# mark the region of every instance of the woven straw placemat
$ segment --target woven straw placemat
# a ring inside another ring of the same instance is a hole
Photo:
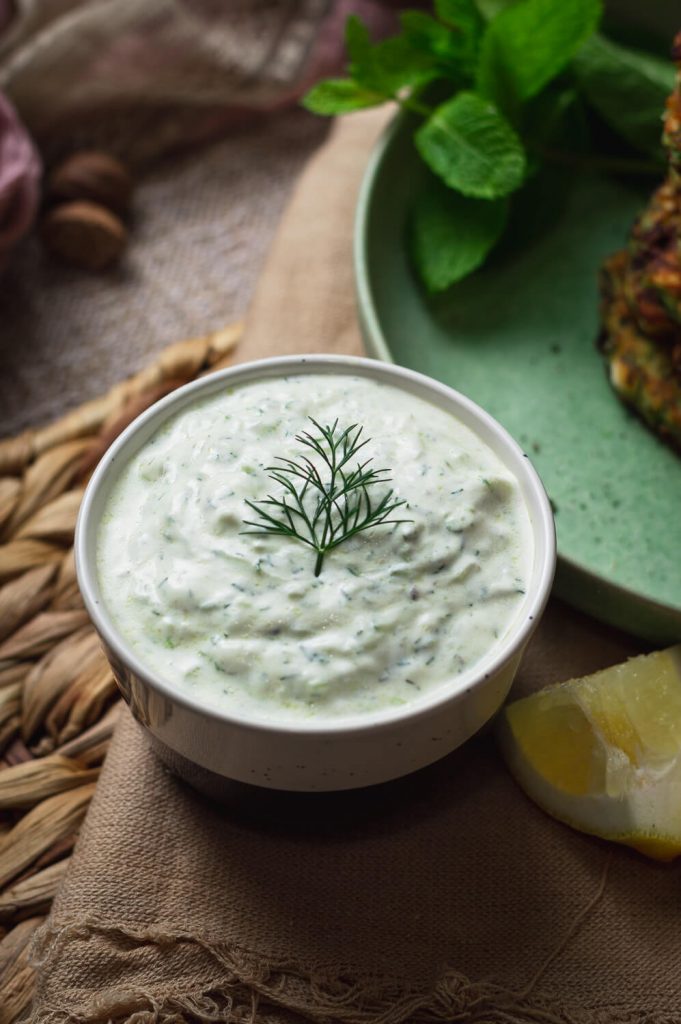
[[[31,934],[43,922],[64,872],[95,787],[120,706],[114,679],[83,605],[74,574],[73,537],[78,508],[88,476],[107,447],[129,422],[155,401],[177,387],[227,364],[242,331],[238,324],[212,334],[169,346],[151,366],[47,427],[0,441],[0,1024],[10,1024],[21,1019],[33,996],[33,971],[27,960]]]

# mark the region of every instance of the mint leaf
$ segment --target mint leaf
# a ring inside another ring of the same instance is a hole
[[[565,68],[576,52],[597,27],[601,14],[600,0],[520,0],[499,13],[489,24],[482,40],[477,75],[477,87],[479,92],[491,99],[502,109],[512,114],[520,104],[535,95]]]
[[[451,27],[457,27],[464,30],[469,25],[478,30],[482,28],[482,17],[474,0],[435,0],[434,5],[435,14],[438,19]]]
[[[473,0],[435,0],[435,12],[438,18],[449,27],[450,33],[448,48],[448,59],[456,62],[463,73],[472,77],[475,71],[480,40],[483,32],[484,22]]]
[[[436,56],[416,44],[404,33],[376,44],[372,50],[370,75],[364,77],[391,95],[395,95],[404,88],[412,89],[442,76]]]
[[[404,88],[411,89],[441,76],[438,66],[438,58],[429,39],[406,32],[373,44],[366,27],[357,16],[350,16],[346,23],[346,45],[350,59],[349,72],[351,78],[367,89],[393,97]],[[450,33],[442,26],[438,26],[446,35]]]
[[[505,9],[513,4],[514,0],[476,0],[476,6],[484,21],[490,21]]]
[[[405,11],[400,16],[400,22],[405,33],[409,37],[413,44],[427,50],[433,54],[446,58],[450,55],[453,43],[451,30],[428,14],[418,11]]]
[[[420,276],[430,292],[441,291],[465,277],[481,265],[502,234],[507,220],[508,200],[485,201],[468,198],[445,188],[434,181],[432,187],[418,198],[412,213],[410,237],[412,255]]]
[[[455,6],[460,10],[457,26],[451,27],[441,23],[429,15],[418,11],[407,11],[399,16],[405,38],[409,40],[411,46],[429,53],[442,77],[450,78],[467,85],[471,84],[475,69],[482,27],[481,21],[477,19],[475,9],[464,0],[460,0]]]
[[[366,89],[350,79],[329,79],[319,83],[308,91],[301,101],[303,106],[311,112],[322,115],[329,115],[342,114],[382,104],[386,101],[387,96]]]
[[[675,86],[675,72],[672,64],[645,53],[616,44],[597,34],[584,44],[575,57],[573,64],[578,82],[588,100],[610,126],[636,148],[658,158],[662,155],[661,136],[665,101]]]
[[[345,25],[345,44],[349,59],[349,69],[352,77],[357,77],[357,73],[362,73],[363,69],[371,66],[371,39],[368,29],[358,16],[352,15],[347,18]]]
[[[486,199],[499,198],[517,189],[523,182],[526,166],[525,154],[518,137],[505,119],[490,102],[470,92],[461,92],[451,100],[439,106],[415,134],[415,143],[425,162],[450,187],[468,196]]]

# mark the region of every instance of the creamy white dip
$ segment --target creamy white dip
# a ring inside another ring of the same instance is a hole
[[[499,643],[521,606],[534,554],[529,519],[517,482],[492,451],[451,415],[397,388],[360,377],[316,374],[273,379],[226,389],[179,412],[127,463],[111,492],[98,536],[98,572],[103,597],[117,626],[140,660],[179,690],[213,707],[261,718],[336,717],[403,705],[453,681]],[[390,468],[392,483],[375,486],[379,498],[390,486],[405,503],[394,515],[412,521],[396,525],[379,525],[350,538],[326,554],[321,575],[314,577],[315,551],[294,538],[247,534],[243,521],[255,517],[244,501],[283,496],[283,488],[269,478],[267,470],[279,456],[297,459],[303,451],[294,437],[311,426],[308,416],[324,424],[362,424],[370,442],[361,453],[376,468]]]

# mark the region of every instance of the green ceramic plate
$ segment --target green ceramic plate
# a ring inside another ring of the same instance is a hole
[[[681,459],[659,441],[614,398],[594,343],[598,329],[597,271],[604,256],[621,246],[634,215],[646,199],[645,190],[620,180],[582,174],[549,178],[529,191],[510,238],[485,268],[439,297],[428,298],[413,275],[404,248],[409,205],[429,175],[414,152],[408,123],[398,118],[378,145],[366,173],[358,209],[355,255],[360,318],[368,352],[381,359],[392,360],[440,379],[473,399],[495,416],[525,448],[542,477],[555,508],[559,555],[556,593],[600,619],[656,643],[681,639]]]

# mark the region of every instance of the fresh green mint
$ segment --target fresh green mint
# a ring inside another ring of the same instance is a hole
[[[488,199],[496,199],[507,195],[520,187],[525,177],[526,159],[522,144],[510,125],[493,104],[474,93],[462,91],[449,101],[437,107],[415,134],[416,146],[425,162],[449,187],[467,196]]]
[[[485,201],[466,197],[435,182],[432,187],[417,197],[411,217],[410,248],[428,291],[437,292],[464,278],[481,265],[502,234],[506,224],[509,200]]]
[[[594,34],[576,55],[574,69],[577,81],[588,100],[610,126],[637,149],[654,157],[662,157],[661,141],[662,121],[665,101],[674,88],[675,74],[672,64],[648,54],[615,44],[599,34]]]
[[[524,102],[535,96],[564,69],[581,46],[595,30],[600,20],[601,7],[598,0],[523,0],[500,12],[489,24],[483,40],[476,75],[476,85],[479,92],[493,101],[502,109],[515,114]]]
[[[502,235],[508,218],[509,200],[545,162],[559,162],[569,166],[661,171],[661,120],[665,99],[675,85],[672,64],[608,40],[598,32],[602,13],[601,0],[433,0],[432,13],[408,10],[400,15],[398,33],[374,43],[361,19],[352,15],[346,23],[347,77],[318,83],[302,100],[307,109],[323,115],[342,114],[391,101],[418,116],[413,143],[434,175],[432,194],[415,198],[410,227],[410,250],[420,276],[429,291],[443,290],[481,266]],[[595,151],[590,130],[595,115],[628,145],[654,160],[647,162],[618,154],[614,160]]]
[[[357,81],[350,79],[328,79],[316,85],[309,95],[314,95],[314,109],[316,113],[324,115],[333,115],[346,113],[383,104],[388,97],[382,92],[377,92],[363,86]]]

